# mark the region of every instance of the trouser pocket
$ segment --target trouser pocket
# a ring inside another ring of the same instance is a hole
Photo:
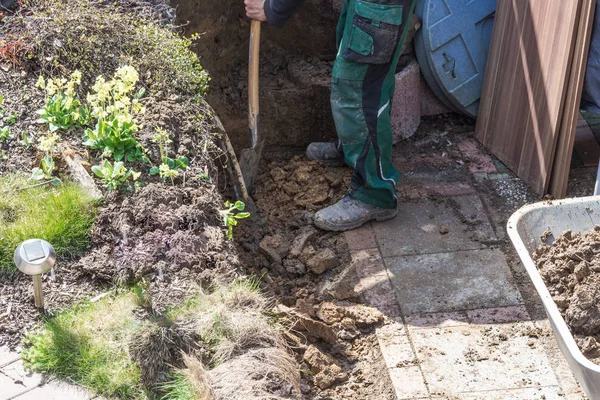
[[[386,64],[390,62],[398,43],[403,17],[403,4],[384,3],[385,4],[362,0],[355,0],[354,5],[354,15],[347,42],[347,48],[343,50],[342,57],[349,61],[372,64]]]

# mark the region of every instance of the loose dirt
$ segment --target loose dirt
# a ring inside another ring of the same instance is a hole
[[[600,357],[600,305],[598,295],[600,288],[600,226],[596,226],[592,231],[582,234],[567,231],[558,236],[551,245],[543,244],[534,252],[533,258],[555,302],[574,336],[577,343],[585,356],[594,361],[598,361]],[[542,238],[543,242],[553,238],[553,232],[546,232]]]

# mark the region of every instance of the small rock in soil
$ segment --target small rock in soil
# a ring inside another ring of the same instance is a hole
[[[306,266],[300,260],[292,259],[287,259],[283,261],[283,265],[285,269],[289,274],[296,275],[302,275],[306,273]]]
[[[288,254],[290,250],[290,242],[280,235],[274,235],[272,236],[267,236],[262,239],[259,245],[259,249],[267,255],[269,253],[273,250],[279,255],[280,259],[285,258]]]
[[[318,253],[307,261],[307,266],[310,271],[318,275],[323,273],[328,270],[337,267],[339,264],[339,260],[337,256],[333,250],[329,249],[322,249]]]
[[[363,291],[363,285],[362,285],[354,267],[351,264],[340,271],[334,276],[326,280],[321,281],[317,287],[317,296],[320,298],[333,298],[337,300],[349,300],[358,298]]]
[[[441,234],[445,234],[449,233],[449,228],[447,226],[443,225],[439,228],[439,233]]]
[[[316,235],[317,231],[311,226],[306,226],[301,229],[299,234],[294,238],[289,254],[289,257],[295,258],[299,257],[308,242],[312,240]]]

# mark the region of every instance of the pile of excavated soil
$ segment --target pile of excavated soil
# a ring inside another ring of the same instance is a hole
[[[552,245],[542,244],[534,253],[533,258],[552,296],[584,355],[591,360],[597,361],[600,357],[600,290],[600,226],[596,226],[592,231],[582,234],[574,233],[569,230],[557,237]],[[547,232],[542,239],[546,239],[551,236],[552,232]]]
[[[249,272],[262,276],[263,285],[281,301],[273,312],[291,327],[285,338],[303,367],[301,388],[305,399],[394,399],[395,395],[373,329],[386,319],[378,310],[361,305],[359,280],[354,269],[345,238],[342,234],[321,231],[313,226],[313,219],[315,211],[339,201],[349,187],[352,170],[344,167],[334,168],[298,156],[280,157],[275,160],[267,160],[261,171],[253,196],[260,213],[234,233],[240,246],[240,263],[248,268]]]

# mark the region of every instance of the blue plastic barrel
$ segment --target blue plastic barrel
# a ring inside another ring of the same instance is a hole
[[[422,27],[415,38],[415,49],[421,70],[428,84],[436,95],[446,106],[460,113],[473,117],[477,115],[491,38],[496,4],[496,0],[418,0],[415,14],[422,19]]]

